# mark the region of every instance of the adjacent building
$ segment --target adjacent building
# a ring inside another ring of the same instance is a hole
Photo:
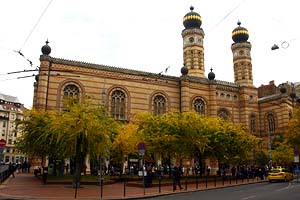
[[[25,161],[26,157],[20,152],[15,148],[15,143],[17,139],[20,135],[20,132],[16,128],[16,121],[23,120],[23,116],[24,106],[19,101],[16,97],[11,96],[0,93],[0,138],[1,142],[0,153],[0,158],[1,162],[10,163],[8,162],[16,163]]]

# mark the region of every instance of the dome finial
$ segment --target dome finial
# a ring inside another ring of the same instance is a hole
[[[192,12],[194,9],[194,8],[191,4],[190,9]]]
[[[238,19],[237,25],[240,26],[241,25],[241,21],[239,20]]]
[[[215,79],[215,75],[213,71],[212,66],[210,70],[212,72],[209,72],[208,77],[209,80],[214,80]]]
[[[47,37],[46,43],[45,41],[46,44],[42,47],[42,49],[41,50],[43,55],[49,56],[49,55],[51,52],[51,48],[48,44],[49,42]]]

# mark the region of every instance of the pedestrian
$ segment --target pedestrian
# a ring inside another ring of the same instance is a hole
[[[178,167],[175,166],[173,172],[173,191],[175,191],[177,186],[178,185],[181,191],[182,187],[180,182],[181,176],[181,172]]]
[[[210,176],[211,168],[208,164],[207,169],[207,176]]]
[[[10,161],[9,166],[9,174],[12,175],[13,178],[15,178],[14,171],[15,171],[15,167]]]
[[[86,164],[84,164],[83,168],[83,172],[85,176],[86,174],[87,167]]]
[[[70,173],[69,172],[69,163],[67,163],[65,167],[66,169],[66,174]]]

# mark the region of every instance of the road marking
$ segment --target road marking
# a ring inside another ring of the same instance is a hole
[[[245,197],[240,200],[246,200],[251,199],[256,197],[256,195],[252,195],[252,196]]]
[[[279,189],[275,190],[277,191],[280,191],[288,189],[292,187],[291,183],[288,183],[290,184],[286,187]]]

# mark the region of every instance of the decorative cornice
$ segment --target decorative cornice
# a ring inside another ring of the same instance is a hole
[[[278,94],[275,94],[263,97],[258,99],[258,103],[263,103],[271,101],[280,99],[282,96],[280,93],[276,93]]]
[[[110,72],[114,72],[126,74],[141,76],[145,76],[157,79],[160,79],[172,81],[178,81],[181,79],[178,77],[172,76],[159,74],[155,73],[141,71],[124,68],[116,67],[114,66],[102,65],[90,63],[79,61],[69,60],[42,55],[40,57],[40,61],[50,61],[55,64],[69,65],[70,66],[86,68],[100,70]]]
[[[234,92],[238,92],[240,87],[238,84],[230,82],[224,81],[216,80],[216,89],[226,91]]]

